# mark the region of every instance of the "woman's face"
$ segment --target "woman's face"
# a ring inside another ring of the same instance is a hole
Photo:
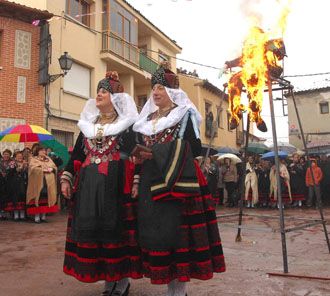
[[[15,160],[18,162],[22,162],[23,160],[23,154],[21,153],[17,153],[15,157]]]
[[[166,91],[165,87],[163,85],[157,84],[153,86],[152,93],[152,94],[155,105],[161,108],[171,105],[172,102]]]
[[[39,156],[45,157],[46,155],[46,149],[40,149],[38,153],[38,157]]]
[[[3,155],[3,159],[5,160],[9,160],[10,158],[10,154],[8,152],[4,152]]]
[[[112,105],[110,98],[110,92],[102,88],[100,88],[97,94],[96,101],[96,106],[100,111],[104,111],[105,112],[110,109],[111,109]]]
[[[299,155],[298,154],[294,154],[293,158],[293,162],[296,163],[300,162],[299,161]]]
[[[31,155],[31,150],[30,149],[26,149],[26,151],[25,149],[23,153],[24,157],[30,156],[28,155]]]

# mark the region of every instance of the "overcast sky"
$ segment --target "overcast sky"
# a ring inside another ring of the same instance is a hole
[[[238,56],[241,51],[243,41],[249,26],[249,16],[253,15],[259,18],[260,24],[264,30],[273,30],[283,1],[275,0],[126,0],[131,4],[153,23],[183,48],[180,58],[218,67],[222,67],[223,63]],[[292,0],[290,12],[288,16],[286,30],[283,35],[288,55],[285,62],[285,75],[306,74],[324,72],[330,72],[330,40],[329,36],[330,24],[330,0]],[[200,77],[207,79],[220,88],[228,77],[217,78],[219,71],[178,61],[177,65],[189,70],[197,69]],[[274,103],[278,106],[276,110],[277,133],[280,140],[285,141],[288,133],[287,122],[287,117],[282,117],[282,109],[279,101]],[[265,96],[263,113],[270,131],[271,127],[269,113],[269,107]],[[257,135],[270,139],[272,136],[271,131],[265,134],[256,132]],[[325,77],[312,77],[308,80],[323,79]],[[295,80],[298,88],[300,82]]]

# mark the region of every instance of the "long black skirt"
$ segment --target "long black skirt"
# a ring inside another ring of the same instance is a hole
[[[131,193],[126,189],[131,187],[132,180],[128,180],[135,168],[128,160],[111,161],[108,167],[108,175],[99,173],[97,165],[93,164],[81,169],[80,173],[78,189],[74,197],[70,202],[64,264],[63,270],[66,274],[70,275],[83,282],[95,282],[100,280],[117,281],[125,277],[142,278],[140,255],[140,250],[137,244],[136,210],[137,200],[131,198]]]
[[[7,186],[8,198],[5,207],[5,211],[11,212],[17,210],[25,210],[26,199],[27,183],[27,173],[19,173],[15,171],[8,175],[7,180]]]
[[[213,277],[214,273],[225,272],[225,263],[215,210],[215,204],[208,187],[207,182],[197,163],[195,163],[195,168],[197,177],[200,187],[200,195],[187,196],[181,200],[166,200],[153,201],[151,197],[150,188],[150,182],[153,172],[151,161],[145,161],[143,165],[141,176],[139,196],[138,228],[139,232],[139,241],[142,251],[143,272],[145,276],[151,279],[151,283],[156,284],[166,284],[175,279],[184,282],[193,279],[207,280]]]

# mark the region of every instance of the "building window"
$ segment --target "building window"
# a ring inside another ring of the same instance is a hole
[[[211,109],[211,104],[207,102],[205,102],[205,136],[207,137],[211,137],[212,135],[212,128],[214,117],[214,116]]]
[[[227,130],[230,131],[231,131],[230,126],[230,114],[231,113],[227,112]]]
[[[329,103],[327,102],[321,102],[323,103],[319,103],[320,109],[320,113],[323,114],[328,114],[329,112]]]
[[[211,110],[211,104],[207,102],[205,102],[205,117]]]
[[[223,128],[223,109],[219,106],[217,107],[218,117],[217,124],[218,128]]]
[[[134,17],[131,13],[114,0],[103,0],[103,10],[105,13],[103,16],[102,29],[103,27],[102,46],[102,50],[110,50],[116,54],[119,55],[125,59],[138,65],[138,56],[139,54],[137,46],[138,42],[138,19]]]
[[[51,132],[53,136],[54,136],[56,140],[62,144],[67,147],[73,146],[74,134],[73,132],[69,132],[61,130],[52,129]]]
[[[90,98],[90,96],[91,70],[88,68],[79,64],[75,63],[73,63],[71,70],[65,75],[64,80],[64,85],[63,87],[64,91],[84,98]]]
[[[78,21],[89,27],[90,25],[90,11],[91,11],[89,2],[85,0],[67,0],[66,11],[66,13]]]
[[[161,63],[166,61],[170,61],[169,56],[164,53],[165,52],[159,51],[158,56],[158,62]]]

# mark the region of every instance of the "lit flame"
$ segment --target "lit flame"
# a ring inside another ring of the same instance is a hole
[[[257,27],[252,27],[248,36],[244,44],[243,50],[242,61],[242,78],[243,84],[246,88],[248,94],[249,100],[248,112],[249,112],[251,121],[257,122],[260,121],[260,114],[262,106],[263,90],[266,82],[267,72],[267,58],[265,54],[265,45],[268,40],[268,36],[261,29]]]
[[[267,80],[269,76],[279,77],[283,70],[280,62],[283,58],[285,54],[285,48],[282,38],[273,38],[276,36],[280,36],[284,33],[287,21],[287,17],[290,11],[289,6],[292,0],[286,0],[285,3],[281,3],[282,6],[275,29],[271,32],[265,32],[255,23],[258,23],[257,19],[252,20],[254,24],[250,29],[243,46],[242,56],[240,61],[241,71],[232,75],[229,80],[228,86],[229,96],[229,111],[234,119],[239,122],[241,118],[241,113],[247,110],[250,116],[250,120],[258,124],[263,122],[260,114],[262,109],[263,93]],[[240,102],[241,100],[240,96],[243,86],[246,90],[248,95],[249,103],[247,107],[243,106]]]

